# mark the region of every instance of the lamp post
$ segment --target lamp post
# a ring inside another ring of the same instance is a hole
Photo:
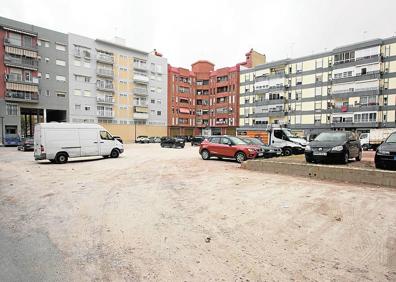
[[[4,117],[2,116],[0,117],[2,122],[1,123],[1,131],[2,141],[2,145],[4,145]]]

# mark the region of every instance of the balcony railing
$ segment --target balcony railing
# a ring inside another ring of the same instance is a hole
[[[149,82],[149,78],[146,76],[135,74],[133,78],[134,81],[141,83],[145,83],[145,84]]]
[[[10,74],[6,74],[5,76],[5,80],[8,82],[18,83],[33,84],[38,84],[39,82],[37,77],[32,77],[32,79],[30,80],[23,79],[23,76],[19,74],[12,73]]]
[[[38,93],[31,93],[16,91],[7,91],[5,96],[5,100],[14,101],[27,102],[34,103],[38,103],[39,97]]]
[[[134,69],[137,69],[147,71],[147,69],[148,69],[146,64],[144,64],[134,63],[133,65]]]
[[[97,61],[105,63],[112,64],[114,63],[114,58],[113,56],[101,53],[97,53]]]
[[[103,97],[97,96],[97,102],[100,103],[110,104],[114,104],[115,101],[113,97]]]
[[[35,59],[28,58],[24,57],[17,57],[5,55],[4,58],[4,64],[9,65],[19,66],[19,67],[31,69],[37,69],[38,67],[38,61]]]
[[[139,113],[135,112],[133,115],[133,118],[138,119],[148,119],[149,116],[148,113]]]
[[[114,90],[114,88],[112,84],[97,83],[96,85],[98,90],[104,91],[108,91],[113,92]]]
[[[37,44],[36,44],[32,42],[31,44],[18,40],[11,38],[8,37],[4,38],[4,45],[7,46],[17,47],[19,48],[26,49],[34,51],[37,51],[38,49]]]
[[[114,77],[114,73],[112,69],[97,68],[96,72],[97,74],[97,75],[105,77],[112,77],[110,78]]]
[[[136,87],[133,89],[133,93],[139,95],[148,95],[147,88],[142,88]]]
[[[112,118],[114,117],[114,113],[113,111],[99,110],[98,109],[97,114],[100,117],[108,118]]]

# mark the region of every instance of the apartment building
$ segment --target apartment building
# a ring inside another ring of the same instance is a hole
[[[341,130],[345,129],[363,131],[373,128],[386,127],[395,127],[396,93],[396,37],[384,39],[377,39],[340,47],[327,52],[293,59],[286,59],[259,65],[252,68],[242,68],[240,72],[240,117],[238,134],[245,134],[249,131],[262,130],[269,124],[282,124],[296,130],[300,130],[306,133],[334,129]]]
[[[246,61],[231,67],[227,67],[215,70],[213,63],[203,60],[198,61],[193,64],[191,70],[175,67],[168,65],[168,135],[205,135],[234,134],[239,124],[239,76],[240,66],[253,67],[258,64],[265,62],[265,56],[251,49],[246,55]]]
[[[0,72],[3,77],[0,81],[0,116],[1,128],[0,132],[2,144],[7,135],[33,136],[35,122],[68,121],[68,60],[67,35],[62,33],[0,17]]]

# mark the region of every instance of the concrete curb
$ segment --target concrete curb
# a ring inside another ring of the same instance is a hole
[[[242,163],[241,167],[249,170],[280,174],[295,176],[300,176],[320,179],[329,180],[333,180],[358,184],[368,184],[396,188],[396,171],[390,171],[349,167],[345,166],[322,165],[303,163],[288,163],[276,161],[262,160],[251,160]]]

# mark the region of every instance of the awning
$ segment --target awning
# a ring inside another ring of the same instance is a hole
[[[181,108],[180,107],[179,112],[185,114],[190,114],[190,110],[186,108]]]

